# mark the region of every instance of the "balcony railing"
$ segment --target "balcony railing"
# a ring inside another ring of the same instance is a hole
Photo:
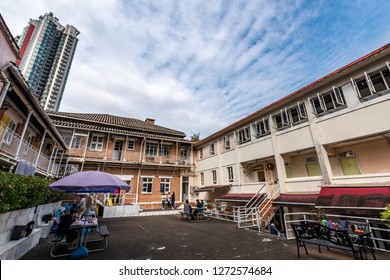
[[[11,130],[2,123],[0,121],[0,154],[3,154],[12,159],[19,161],[23,160],[34,165],[37,158],[39,156],[36,166],[39,169],[47,173],[56,175],[59,167],[57,163],[51,162],[49,158],[45,155],[39,152],[36,148],[31,145],[26,141],[21,139],[21,138],[18,134]],[[19,144],[20,146],[19,153],[18,150]]]

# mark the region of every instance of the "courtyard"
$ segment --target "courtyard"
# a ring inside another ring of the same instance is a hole
[[[284,238],[266,234],[259,235],[257,231],[237,228],[235,223],[214,219],[204,222],[192,223],[180,219],[180,215],[161,215],[157,216],[99,219],[99,225],[107,225],[109,232],[108,246],[104,251],[91,253],[84,259],[91,260],[220,260],[298,260],[295,240],[288,240]],[[320,254],[317,247],[308,245],[309,254],[301,253],[301,260],[353,260],[352,255],[338,250],[328,250],[324,248]],[[52,245],[53,233],[46,238],[41,240],[39,244],[22,257],[23,260],[51,260],[50,251]],[[390,260],[390,254],[378,251],[376,255],[378,260]],[[58,258],[66,261],[68,257]]]

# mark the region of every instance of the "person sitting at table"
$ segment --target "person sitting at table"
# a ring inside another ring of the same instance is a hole
[[[76,221],[77,210],[73,208],[70,212],[65,214],[66,215],[61,216],[56,233],[56,235],[65,235],[66,237],[66,242],[68,245],[68,249],[74,249],[76,244],[73,242],[77,239],[78,235],[78,232],[72,229],[70,229],[71,224]]]
[[[203,203],[200,202],[198,198],[196,201],[196,207],[194,211],[194,215],[197,215],[203,211]]]
[[[189,204],[189,203],[188,199],[186,199],[184,204],[183,213],[189,215],[190,217],[194,219],[195,217],[192,212],[192,208]]]

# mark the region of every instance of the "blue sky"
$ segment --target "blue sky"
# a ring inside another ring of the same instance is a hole
[[[156,124],[185,132],[188,136],[197,132],[203,138],[246,116],[366,54],[390,42],[390,1],[363,0],[349,1],[266,1],[261,0],[241,1],[153,1],[85,0],[81,1],[65,0],[15,0],[0,2],[0,12],[14,36],[20,34],[30,18],[34,19],[51,10],[62,25],[71,24],[80,31],[78,46],[61,106],[59,111],[104,113],[140,119],[155,118]]]

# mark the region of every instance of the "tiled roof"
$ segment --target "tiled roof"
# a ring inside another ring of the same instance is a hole
[[[175,140],[173,141],[182,140],[186,135],[182,132],[142,121],[137,119],[117,116],[106,114],[79,113],[59,112],[48,112],[49,116],[56,127],[62,127],[82,129],[93,131],[99,131],[132,136]]]

